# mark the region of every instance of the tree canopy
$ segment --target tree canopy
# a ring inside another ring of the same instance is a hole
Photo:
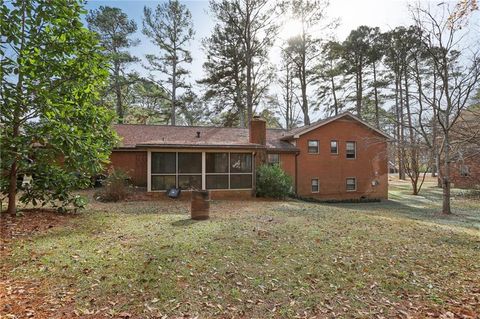
[[[1,4],[0,15],[2,40],[0,44],[1,64],[0,118],[2,127],[1,145],[1,192],[9,196],[8,212],[16,213],[17,176],[34,175],[33,184],[22,194],[21,201],[35,204],[51,202],[55,205],[82,204],[79,199],[71,195],[72,189],[88,185],[91,176],[102,170],[109,157],[110,151],[116,140],[111,124],[115,116],[106,108],[98,104],[99,90],[106,84],[108,63],[97,40],[96,34],[85,28],[81,20],[83,1],[15,0],[11,5]]]

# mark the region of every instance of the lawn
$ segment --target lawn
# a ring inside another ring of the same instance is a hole
[[[455,318],[478,318],[480,311],[480,200],[455,189],[453,202],[454,216],[446,217],[439,214],[441,193],[429,181],[420,196],[410,196],[408,183],[392,181],[389,201],[378,203],[350,204],[319,204],[296,201],[212,201],[211,220],[196,222],[189,220],[187,201],[142,201],[115,203],[99,203],[92,199],[85,212],[75,215],[59,215],[49,212],[27,211],[23,217],[1,219],[2,238],[0,256],[0,318],[61,318],[78,316],[88,318],[161,318],[165,317],[232,318],[312,318],[422,318],[426,317]]]

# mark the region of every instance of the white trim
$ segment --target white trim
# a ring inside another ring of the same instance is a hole
[[[147,192],[151,192],[152,191],[151,188],[151,152],[149,149],[147,152]]]
[[[315,140],[311,139],[313,140],[307,140],[307,154],[320,154],[320,144],[319,140]],[[309,143],[312,142],[317,142],[317,151],[315,152],[310,152],[310,147]]]
[[[345,158],[348,160],[352,160],[357,159],[357,142],[355,141],[348,140],[350,141],[345,141]],[[353,143],[354,145],[354,155],[356,155],[352,158],[346,157],[348,156],[347,149],[347,144],[349,143]]]
[[[206,190],[206,152],[202,152],[202,190]]]
[[[339,155],[339,141],[335,139],[336,140],[330,140],[330,154],[333,155]],[[336,144],[336,152],[334,153],[332,153],[332,142],[335,142]]]
[[[319,178],[315,177],[316,178],[311,178],[311,183],[310,187],[311,189],[311,193],[319,193],[320,187],[320,183]],[[313,183],[312,185],[313,180],[316,180],[317,182],[317,191],[313,191],[312,189],[313,187]]]
[[[319,123],[315,124],[308,128],[293,135],[293,138],[297,139],[298,138],[302,135],[307,133],[329,123],[346,116],[350,116],[350,117],[378,133],[390,140],[390,136],[378,129],[372,126],[366,122],[355,116],[349,112],[344,112],[346,113],[343,113],[325,120],[321,120]]]
[[[348,192],[356,192],[357,190],[357,178],[355,177],[346,177],[345,181],[346,183],[345,185],[347,193]],[[355,189],[353,190],[348,190],[347,187],[347,180],[349,179],[354,179],[355,183]]]
[[[250,151],[224,150],[214,150],[206,151],[204,150],[191,152],[193,151],[183,149],[179,150],[165,149],[149,149],[147,152],[147,192],[163,192],[167,190],[152,190],[151,180],[152,176],[175,176],[175,185],[179,186],[179,176],[201,176],[202,180],[202,189],[206,190],[206,177],[212,175],[222,176],[227,175],[228,177],[228,188],[224,189],[223,188],[217,189],[207,189],[210,190],[216,190],[220,191],[227,190],[252,190],[254,187],[254,177],[255,161],[254,152]],[[152,153],[175,153],[176,171],[175,173],[151,173],[151,163]],[[202,153],[202,173],[178,173],[178,153]],[[228,172],[222,173],[206,173],[206,153],[228,153]],[[236,173],[231,171],[231,153],[238,154],[251,154],[251,159],[252,171],[247,173],[241,172]],[[231,175],[251,175],[251,183],[252,187],[247,189],[243,188],[233,189],[231,187],[231,180],[230,182]]]

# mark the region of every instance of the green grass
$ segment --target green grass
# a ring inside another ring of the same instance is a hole
[[[32,237],[23,237],[13,244],[10,259],[2,261],[13,279],[39,281],[49,297],[67,291],[75,297],[73,308],[79,313],[118,314],[125,311],[137,317],[196,315],[202,317],[291,317],[309,315],[369,318],[375,315],[387,317],[409,313],[413,314],[455,311],[459,306],[473,312],[480,310],[474,299],[480,292],[480,200],[457,197],[452,201],[456,215],[449,217],[439,216],[439,191],[428,183],[421,197],[409,196],[408,184],[397,183],[391,188],[390,201],[378,203],[346,204],[319,204],[296,201],[279,202],[261,201],[241,202],[230,201],[212,202],[211,220],[196,222],[188,220],[188,202],[133,202],[110,204],[91,202],[85,212],[65,226],[56,227]]]

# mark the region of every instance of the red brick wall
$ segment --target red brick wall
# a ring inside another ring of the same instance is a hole
[[[292,177],[292,181],[294,188],[295,186],[295,153],[281,153],[280,156],[280,165],[283,170],[290,176]]]
[[[461,161],[451,163],[450,169],[451,177],[451,182],[453,183],[453,187],[462,188],[466,189],[471,188],[480,187],[480,161],[477,156],[473,156],[465,159]],[[469,170],[469,176],[461,176],[461,169],[462,165],[468,166]]]
[[[146,187],[147,185],[147,151],[113,151],[110,158],[111,162],[110,166],[112,166],[116,169],[120,169],[124,171],[131,177],[132,181],[135,186]]]
[[[297,141],[297,146],[300,150],[298,157],[298,187],[297,192],[299,196],[327,199],[354,199],[364,196],[368,198],[388,198],[387,149],[387,142],[383,137],[356,121],[344,119],[339,119],[301,136]],[[356,159],[346,159],[346,141],[356,141]],[[308,140],[319,140],[319,154],[309,154],[307,146]],[[346,192],[346,177],[355,177],[357,182],[357,190],[352,192]],[[311,178],[319,178],[319,193],[311,193]],[[338,155],[330,154],[330,140],[338,140]],[[373,186],[372,181],[378,181],[379,185]]]

